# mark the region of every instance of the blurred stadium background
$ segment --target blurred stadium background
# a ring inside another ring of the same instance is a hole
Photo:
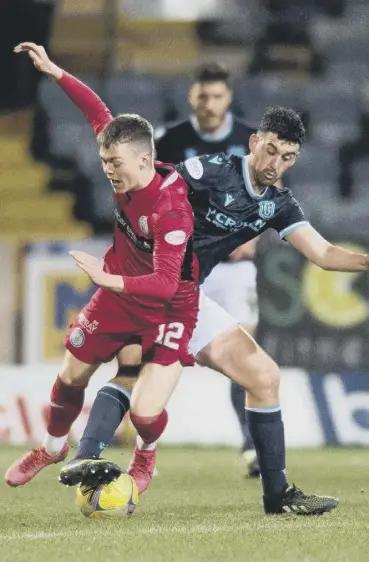
[[[1,85],[0,90],[0,276],[1,280],[0,305],[0,440],[21,444],[41,438],[43,431],[43,412],[63,349],[63,335],[74,313],[81,308],[93,291],[67,256],[68,249],[85,249],[100,256],[111,236],[111,189],[100,168],[94,138],[82,115],[52,82],[41,77],[24,57],[12,55],[13,46],[23,39],[44,44],[56,62],[94,87],[114,113],[130,111],[140,113],[156,125],[187,115],[188,74],[198,63],[213,60],[225,62],[235,75],[234,111],[256,125],[267,105],[280,104],[301,110],[309,134],[298,163],[286,178],[313,224],[333,241],[369,250],[369,3],[365,0],[108,0],[4,0],[0,8]],[[281,242],[269,246],[260,242],[257,259],[260,312],[257,340],[282,366],[282,399],[288,446],[369,445],[369,275],[323,272],[305,262],[296,252]],[[170,405],[171,421],[163,441],[173,443],[240,445],[239,430],[229,402],[228,383],[214,374],[198,368],[187,371]],[[85,411],[75,425],[73,436],[79,437],[94,394],[115,366],[105,366],[90,386]],[[202,396],[212,396],[205,405]]]

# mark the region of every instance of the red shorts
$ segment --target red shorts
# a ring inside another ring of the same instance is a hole
[[[164,307],[159,306],[157,315],[154,307],[146,317],[143,308],[138,306],[132,299],[125,300],[108,291],[98,289],[90,301],[76,317],[70,328],[65,340],[65,347],[79,360],[88,364],[97,364],[111,361],[123,347],[132,343],[142,343],[143,361],[165,365],[169,365],[179,360],[186,366],[194,364],[194,359],[187,349],[196,324],[198,311],[199,292],[194,283],[194,291],[189,294],[177,296]]]

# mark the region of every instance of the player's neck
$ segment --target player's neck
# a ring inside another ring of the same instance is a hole
[[[265,185],[261,185],[256,179],[253,167],[250,161],[250,157],[249,156],[247,163],[251,185],[254,191],[258,194],[260,194],[265,191],[266,187]]]
[[[206,127],[206,123],[203,123],[196,117],[198,125],[199,132],[204,135],[217,136],[227,129],[228,129],[230,120],[229,117],[229,113],[225,114],[223,118],[219,124],[218,127],[209,129],[210,128]]]

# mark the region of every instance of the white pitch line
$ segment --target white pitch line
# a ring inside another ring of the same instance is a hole
[[[189,535],[213,534],[244,530],[245,528],[241,526],[218,526],[214,525],[210,526],[198,525],[193,527],[177,526],[166,527],[160,526],[156,526],[140,529],[130,530],[132,529],[122,529],[125,536],[153,535],[172,534],[191,534]],[[0,535],[0,543],[3,542],[29,540],[51,540],[65,537],[88,536],[96,529],[81,529],[69,532],[64,531],[54,532],[17,533],[5,535]],[[112,532],[116,533],[116,529],[112,529]],[[103,531],[106,532],[106,526]]]

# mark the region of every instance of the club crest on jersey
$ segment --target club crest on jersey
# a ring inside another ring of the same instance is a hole
[[[146,216],[141,216],[138,221],[139,225],[140,228],[143,233],[147,235],[149,232],[148,221],[148,217]]]
[[[84,333],[82,329],[77,327],[78,328],[74,328],[70,334],[69,338],[71,345],[72,345],[77,348],[81,347],[84,343],[85,339],[85,337]]]
[[[259,216],[264,219],[269,219],[273,217],[275,212],[275,203],[272,201],[261,201],[263,202],[259,202]]]

